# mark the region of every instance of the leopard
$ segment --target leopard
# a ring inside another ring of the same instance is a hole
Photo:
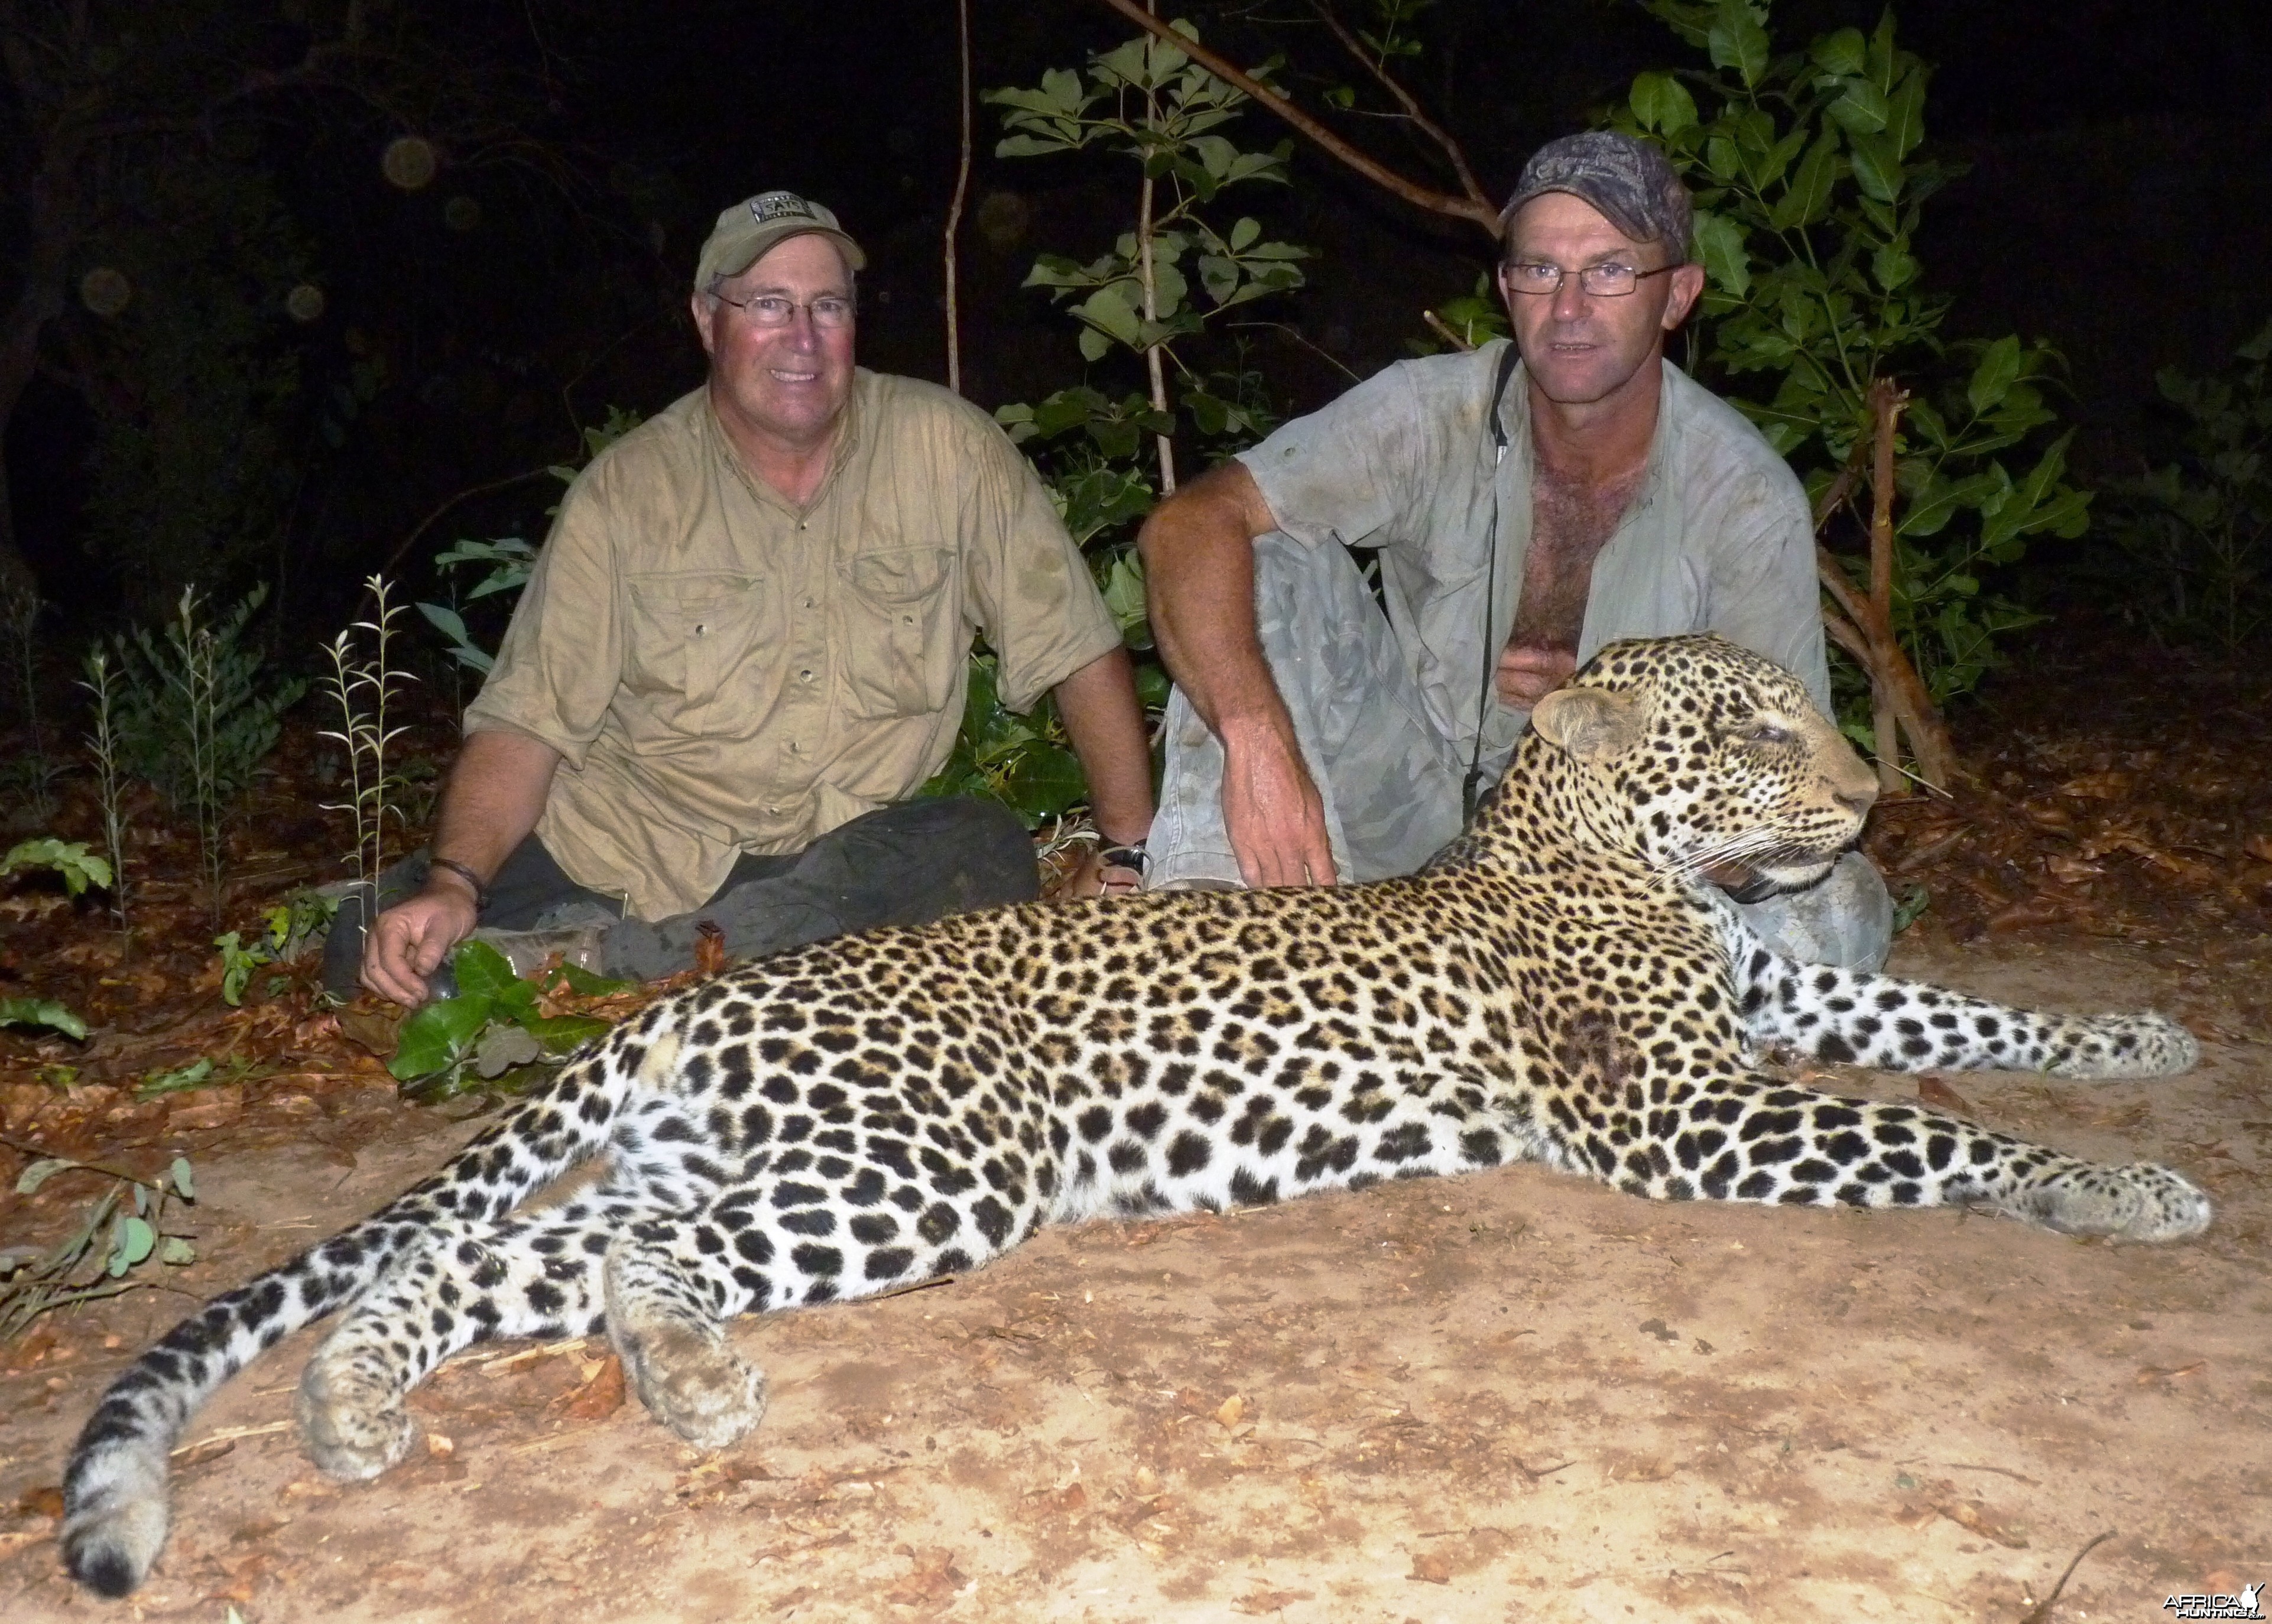
[[[183,1319],[111,1383],[68,1460],[60,1550],[71,1575],[102,1596],[131,1593],[158,1560],[169,1524],[167,1456],[202,1403],[264,1350],[323,1315],[342,1315],[305,1364],[294,1406],[303,1449],[333,1479],[369,1480],[403,1458],[415,1436],[405,1397],[445,1358],[490,1339],[606,1336],[647,1411],[691,1445],[721,1449],[759,1424],[766,1380],[729,1341],[734,1316],[857,1298],[973,1271],[1052,1223],[1259,1205],[1318,1191],[1536,1162],[1653,1200],[1978,1210],[2072,1234],[2166,1243],[2204,1231],[2211,1203],[2180,1173],[2155,1165],[2100,1166],[1914,1103],[1835,1094],[1768,1069],[1773,1054],[1898,1070],[2005,1068],[2084,1081],[2182,1073],[2200,1056],[2192,1034],[2156,1011],[2080,1017],[2015,1009],[1915,980],[1786,958],[1748,928],[1730,894],[1805,887],[1858,839],[1879,782],[1790,673],[1726,639],[1702,635],[1612,643],[1535,708],[1508,768],[1462,834],[1416,875],[1345,886],[1181,891],[1008,907],[830,940],[760,958],[661,997],[590,1045],[399,1199]],[[597,1179],[533,1202],[565,1173]]]

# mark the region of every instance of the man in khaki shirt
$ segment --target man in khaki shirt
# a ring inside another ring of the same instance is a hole
[[[998,689],[1013,710],[1051,690],[1088,780],[1109,864],[1092,861],[1076,888],[1131,883],[1152,813],[1145,728],[1117,631],[1043,488],[989,416],[941,388],[854,366],[854,275],[865,258],[830,212],[790,193],[768,191],[726,211],[701,254],[691,308],[710,367],[707,383],[601,454],[571,487],[482,694],[466,713],[467,741],[444,796],[421,889],[380,914],[367,935],[360,980],[399,1003],[417,1003],[451,947],[474,931],[587,927],[607,972],[651,977],[691,965],[699,927],[714,921],[737,955],[1034,896],[1036,873],[1027,833],[1005,808],[983,802],[905,799],[945,764],[956,740],[972,634],[982,629],[998,657]]]

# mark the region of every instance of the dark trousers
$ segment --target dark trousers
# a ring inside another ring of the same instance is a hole
[[[1030,837],[1015,815],[998,803],[950,797],[886,805],[832,831],[797,853],[741,856],[718,891],[700,909],[652,923],[620,917],[619,901],[575,883],[534,835],[519,845],[492,879],[479,927],[515,931],[608,922],[601,942],[602,968],[611,976],[651,980],[693,967],[701,924],[715,923],[730,957],[751,957],[840,935],[893,925],[921,925],[960,912],[1036,898],[1040,876]],[[378,884],[382,909],[414,893],[424,883],[427,863],[422,851],[387,871]]]

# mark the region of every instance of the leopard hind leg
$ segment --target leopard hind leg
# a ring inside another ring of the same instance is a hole
[[[609,1336],[624,1363],[628,1380],[652,1415],[689,1442],[704,1449],[725,1449],[755,1427],[766,1412],[766,1377],[731,1349],[725,1336],[723,1320],[747,1307],[765,1307],[766,1282],[750,1278],[751,1265],[720,1267],[720,1233],[678,1218],[652,1218],[631,1225],[609,1247],[604,1263],[605,1318]]]
[[[555,1337],[597,1331],[602,1320],[600,1264],[628,1209],[582,1202],[539,1217],[490,1225],[452,1225],[433,1235],[365,1293],[306,1364],[295,1405],[303,1447],[320,1470],[336,1479],[355,1481],[375,1477],[404,1457],[416,1434],[403,1404],[409,1391],[444,1360],[472,1344],[500,1337]]]

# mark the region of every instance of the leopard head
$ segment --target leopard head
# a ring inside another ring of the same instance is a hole
[[[1875,778],[1795,676],[1772,662],[1715,635],[1623,641],[1606,646],[1568,685],[1541,700],[1501,794],[1518,793],[1519,779],[1588,845],[1629,852],[1660,872],[1703,876],[1745,901],[1809,883],[1824,875],[1860,831],[1877,793]]]

